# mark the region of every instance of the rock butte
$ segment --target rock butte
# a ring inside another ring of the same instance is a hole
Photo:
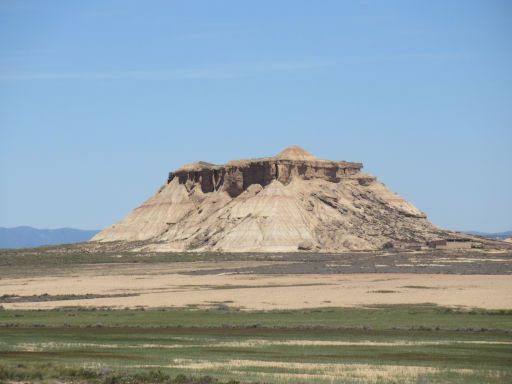
[[[273,157],[232,161],[224,165],[216,165],[204,162],[188,164],[169,174],[167,183],[152,197],[118,223],[102,231],[93,238],[94,242],[128,241],[139,242],[141,250],[164,251],[285,252],[303,250],[334,252],[353,250],[377,250],[390,241],[423,242],[445,236],[447,232],[432,225],[421,211],[387,188],[374,177],[361,172],[363,164],[353,162],[321,160],[299,147],[293,145]]]

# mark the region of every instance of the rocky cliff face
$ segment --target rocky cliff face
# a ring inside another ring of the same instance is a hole
[[[203,162],[189,164],[169,174],[168,181],[156,194],[120,222],[96,235],[92,241],[147,241],[146,249],[158,251],[289,251],[304,250],[335,251],[379,249],[390,240],[407,241],[425,241],[442,236],[444,232],[430,224],[423,213],[399,196],[391,192],[374,177],[361,172],[362,163],[320,160],[299,147],[290,147],[274,157],[230,162],[224,165],[215,165]]]
[[[274,180],[278,181],[284,185],[288,185],[295,177],[304,180],[320,179],[331,182],[338,183],[344,177],[358,174],[363,164],[345,162],[296,160],[280,158],[266,158],[257,160],[232,162],[225,165],[217,166],[202,162],[189,165],[169,174],[168,184],[177,178],[180,185],[184,185],[189,191],[198,186],[204,194],[216,191],[225,191],[233,198],[238,196],[251,185],[258,184],[264,187],[268,185]]]

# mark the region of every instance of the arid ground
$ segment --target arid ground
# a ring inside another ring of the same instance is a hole
[[[249,382],[335,382],[346,383],[379,382],[465,382],[510,382],[512,372],[512,251],[401,252],[329,254],[139,254],[128,252],[85,252],[73,247],[50,247],[37,250],[2,251],[0,261],[0,380],[9,381],[61,378],[78,382],[199,382],[211,380]]]

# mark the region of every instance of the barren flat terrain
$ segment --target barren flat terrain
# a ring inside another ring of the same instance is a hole
[[[113,254],[95,263],[87,263],[87,259],[70,259],[59,264],[48,255],[45,263],[24,265],[16,264],[4,265],[0,273],[0,304],[9,309],[48,309],[71,306],[126,308],[143,307],[149,308],[198,306],[206,307],[222,303],[231,307],[249,310],[291,309],[329,307],[344,307],[389,304],[412,304],[431,303],[443,306],[495,309],[512,309],[512,253],[504,251],[494,253],[472,252],[431,253],[423,252],[376,254],[289,254],[259,255],[253,258],[246,254],[239,255],[233,254],[223,259],[211,260],[207,257],[183,254],[181,259],[167,261],[147,255],[136,258],[132,255]]]
[[[383,274],[277,275],[243,274],[188,275],[173,273],[172,268],[165,268],[158,264],[147,265],[139,270],[121,264],[114,267],[98,266],[78,275],[4,279],[0,280],[0,291],[4,295],[0,302],[6,309],[48,309],[71,306],[126,308],[144,307],[148,308],[197,306],[206,308],[221,303],[232,307],[251,310],[290,309],[331,307],[346,307],[391,304],[412,304],[431,303],[444,306],[495,309],[512,308],[512,276],[420,274],[387,273]]]

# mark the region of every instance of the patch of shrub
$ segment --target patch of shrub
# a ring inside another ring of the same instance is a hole
[[[55,365],[51,363],[27,366],[23,364],[9,366],[0,364],[0,384],[19,381],[33,382],[31,381],[45,381],[51,379],[59,379],[59,381],[65,381],[94,384],[155,384],[159,383],[168,384],[223,384],[217,379],[210,376],[201,376],[197,377],[180,374],[174,377],[160,370],[154,370],[135,372],[134,373],[114,371],[109,368],[103,368],[99,370],[77,367],[64,367]],[[240,384],[235,380],[230,380],[225,384]]]

